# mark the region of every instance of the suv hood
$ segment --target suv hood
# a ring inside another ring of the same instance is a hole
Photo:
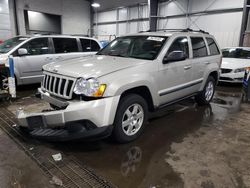
[[[63,75],[78,78],[78,77],[82,77],[86,78],[95,77],[97,78],[126,68],[139,65],[145,64],[148,60],[142,60],[130,58],[117,57],[113,56],[93,55],[95,56],[92,56],[77,58],[72,59],[59,62],[55,62],[45,65],[43,68],[45,71],[52,72]]]
[[[249,67],[250,67],[250,59],[246,59],[232,58],[224,58],[223,57],[222,62],[221,68],[231,69],[235,70],[234,69]]]

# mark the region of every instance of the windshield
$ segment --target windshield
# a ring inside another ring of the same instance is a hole
[[[6,53],[8,52],[16,46],[22,42],[28,39],[28,37],[16,37],[9,39],[5,41],[1,44],[0,45],[0,53]]]
[[[113,56],[126,57],[142,59],[153,60],[157,57],[167,38],[168,37],[148,36],[128,36],[126,37],[122,37],[118,38],[113,41],[107,46],[99,52],[98,51],[97,55],[106,55]]]
[[[224,58],[235,58],[246,59],[250,59],[250,49],[248,50],[249,49],[235,48],[226,48],[228,49],[223,49],[222,52]]]

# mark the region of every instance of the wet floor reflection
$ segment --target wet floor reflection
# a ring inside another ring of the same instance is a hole
[[[151,114],[151,119],[142,136],[137,140],[131,143],[122,145],[116,144],[109,140],[93,142],[86,142],[62,144],[57,144],[56,147],[68,154],[73,156],[79,160],[82,164],[86,164],[95,170],[99,174],[103,176],[120,188],[135,187],[183,187],[183,183],[179,174],[176,174],[169,164],[166,162],[167,152],[173,153],[176,151],[171,151],[171,144],[182,141],[188,134],[195,134],[196,137],[207,133],[197,131],[203,126],[213,126],[214,122],[223,120],[230,117],[230,113],[236,113],[240,110],[240,106],[242,94],[240,89],[233,89],[224,91],[221,87],[217,92],[211,105],[203,107],[196,106],[191,99],[162,110],[154,114]],[[173,160],[179,160],[177,158]]]

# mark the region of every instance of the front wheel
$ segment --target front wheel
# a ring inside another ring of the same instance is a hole
[[[148,115],[148,107],[146,101],[140,96],[135,94],[131,94],[121,99],[121,101],[118,107],[114,123],[114,126],[113,135],[116,141],[120,143],[124,143],[132,141],[139,137],[143,131],[143,130],[147,121]]]
[[[209,104],[212,100],[215,92],[215,81],[213,77],[211,76],[209,76],[205,86],[202,92],[199,93],[195,98],[195,99],[199,106],[200,105],[205,105]]]

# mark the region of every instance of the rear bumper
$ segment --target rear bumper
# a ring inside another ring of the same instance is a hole
[[[62,101],[59,99],[52,97],[47,93],[39,89],[39,91],[43,100],[60,108],[60,110],[47,111],[38,113],[26,113],[22,109],[17,112],[18,125],[22,127],[28,128],[30,134],[36,137],[42,138],[46,138],[52,140],[68,140],[75,139],[86,138],[94,136],[104,136],[109,133],[110,128],[113,123],[114,119],[120,96],[111,97],[90,101]]]

